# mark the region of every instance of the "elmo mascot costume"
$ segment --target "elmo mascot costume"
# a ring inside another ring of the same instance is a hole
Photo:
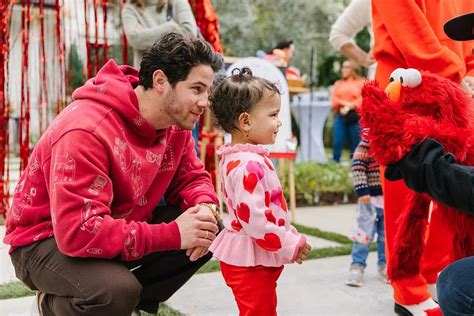
[[[414,145],[428,138],[432,138],[442,144],[447,152],[453,153],[459,164],[474,166],[473,112],[468,95],[457,85],[451,81],[430,73],[421,73],[415,69],[399,69],[391,73],[390,83],[384,91],[380,89],[377,82],[372,81],[367,83],[362,90],[363,101],[360,111],[364,136],[369,140],[371,155],[381,164],[386,165],[398,161],[408,153]],[[431,198],[425,194],[410,192],[409,198],[399,222],[395,248],[390,258],[392,263],[387,274],[391,280],[401,280],[415,276],[420,272],[426,229],[428,223]],[[453,248],[451,256],[452,261],[469,256],[474,255],[474,242],[473,237],[474,217],[439,204],[439,211],[451,229],[451,232],[438,232],[452,239]]]

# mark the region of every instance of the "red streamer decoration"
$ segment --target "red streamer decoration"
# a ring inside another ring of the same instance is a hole
[[[209,42],[215,51],[221,53],[223,52],[222,44],[219,31],[218,19],[214,9],[212,5],[211,0],[188,0],[192,8],[196,21],[198,27],[202,35],[207,42]]]
[[[45,25],[44,0],[39,0],[40,26],[40,68],[42,81],[41,84],[40,96],[40,100],[38,108],[39,114],[39,122],[40,134],[43,134],[46,128],[49,124],[48,113],[47,111],[48,107],[48,88],[46,74],[47,76],[45,45],[45,37],[44,33]]]
[[[86,49],[86,53],[87,73],[87,78],[91,78],[92,76],[92,67],[91,63],[90,58],[91,45],[89,39],[89,23],[88,4],[89,0],[84,0],[84,6],[85,26],[85,33]]]
[[[108,1],[106,0],[102,0],[103,21],[103,60],[102,64],[106,63],[108,59],[108,55],[109,47],[107,37],[107,19]]]
[[[128,44],[125,33],[122,28],[122,46],[123,50],[122,59],[122,64],[128,64]],[[124,4],[124,0],[120,0],[119,2],[120,6],[120,13]]]
[[[29,38],[30,16],[30,2],[27,0],[22,0],[22,14],[21,18],[22,26],[21,36],[22,40],[22,63],[21,86],[20,126],[19,129],[20,155],[20,171],[24,170],[27,164],[29,153],[29,138],[30,116],[29,82],[28,78],[29,61]]]
[[[95,35],[94,50],[95,48],[94,54],[95,58],[94,63],[94,73],[95,75],[98,71],[99,67],[99,43],[98,24],[98,13],[97,8],[99,4],[99,0],[94,0],[94,20],[95,26],[94,24]]]
[[[9,180],[9,131],[8,127],[10,107],[7,95],[8,89],[8,80],[4,79],[8,77],[8,71],[9,39],[10,29],[9,27],[11,15],[11,7],[14,1],[9,5],[7,0],[1,0],[0,3],[0,215],[5,217],[8,209],[8,202],[10,197],[9,190],[10,181]]]

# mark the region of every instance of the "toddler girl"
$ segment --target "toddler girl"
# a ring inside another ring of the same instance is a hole
[[[231,144],[224,145],[218,152],[221,157],[220,166],[222,188],[229,215],[224,218],[224,228],[209,248],[220,261],[221,271],[228,286],[232,289],[241,315],[276,315],[276,284],[285,263],[301,262],[310,254],[311,247],[303,236],[291,225],[287,206],[280,183],[267,151],[261,145],[274,144],[281,123],[279,119],[280,103],[280,93],[275,84],[262,78],[254,77],[249,68],[234,69],[231,76],[223,79],[213,92],[211,99],[211,107],[218,124],[233,137]]]

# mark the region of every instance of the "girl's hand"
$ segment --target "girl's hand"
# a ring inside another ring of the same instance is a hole
[[[302,264],[302,263],[309,255],[312,249],[311,245],[307,243],[299,250],[297,257],[296,256],[296,261],[298,264]]]

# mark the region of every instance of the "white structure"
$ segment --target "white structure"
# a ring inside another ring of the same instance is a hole
[[[60,67],[58,41],[56,31],[56,16],[54,6],[50,5],[55,1],[46,1],[44,7],[44,33],[46,81],[48,98],[44,104],[40,105],[40,94],[43,89],[41,51],[41,39],[40,35],[41,22],[38,4],[31,0],[30,13],[31,20],[29,30],[28,63],[27,83],[25,87],[29,90],[31,120],[31,135],[39,135],[39,106],[46,110],[42,118],[51,121],[54,115],[54,110],[58,101],[64,93],[64,74]],[[22,19],[21,15],[22,7],[19,3],[11,7],[12,13],[10,23],[10,46],[8,60],[7,98],[11,106],[10,116],[17,119],[20,115],[23,47],[22,46]],[[86,72],[86,50],[84,0],[63,0],[61,14],[61,25],[60,29],[62,38],[65,44],[65,67],[70,67],[69,58],[71,47],[75,45]],[[107,42],[111,45],[120,41],[120,35],[114,22],[112,7],[109,7],[107,25]],[[95,43],[95,11],[92,2],[88,6],[88,15],[89,27],[88,34],[90,43]],[[104,41],[103,13],[102,6],[97,6],[98,43],[103,45]]]

